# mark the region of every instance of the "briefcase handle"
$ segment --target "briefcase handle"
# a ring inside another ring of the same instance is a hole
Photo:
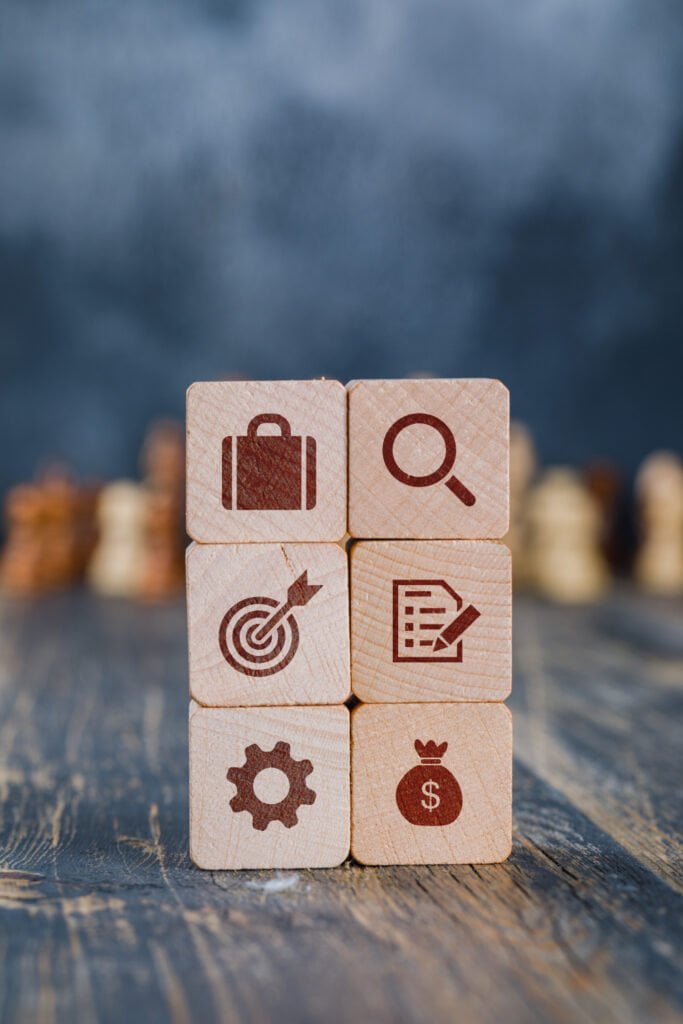
[[[284,416],[277,414],[265,413],[255,416],[249,423],[247,429],[247,437],[252,438],[257,436],[259,427],[265,424],[272,424],[279,426],[282,438],[291,439],[291,428],[288,420]]]

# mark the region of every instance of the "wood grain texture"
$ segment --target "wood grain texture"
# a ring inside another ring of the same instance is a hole
[[[337,381],[315,380],[309,381],[227,381],[194,383],[187,391],[187,531],[194,540],[207,543],[226,542],[339,541],[346,532],[347,477],[346,392]],[[289,429],[294,445],[276,445],[269,453],[262,439],[281,437],[284,429]],[[239,447],[251,433],[262,440],[250,446],[249,459]],[[254,424],[257,416],[282,417],[287,423]],[[256,507],[237,507],[250,498]],[[230,494],[231,506],[226,508],[226,491]],[[295,507],[282,506],[282,500],[293,502]],[[309,451],[307,440],[312,439],[315,450]],[[229,454],[230,466],[224,463]],[[232,443],[223,445],[227,437]]]
[[[503,704],[424,704],[360,705],[352,715],[352,855],[363,864],[479,864],[499,862],[509,857],[511,846],[512,759],[511,714]],[[438,747],[439,757],[430,754],[421,760],[416,741]],[[434,823],[450,804],[455,804],[442,825]],[[412,810],[410,821],[405,815]]]
[[[378,541],[353,544],[350,559],[351,607],[352,686],[355,696],[367,702],[501,701],[509,695],[511,684],[512,583],[510,551],[501,543],[482,541]],[[450,624],[471,607],[479,614],[451,644],[436,652],[435,638],[444,634],[443,623]]]
[[[434,379],[412,380],[363,380],[349,383],[349,532],[354,538],[399,538],[502,538],[508,530],[509,393],[500,381],[481,379],[455,380]],[[432,424],[414,424],[400,430],[391,448],[397,469],[413,477],[427,477],[444,464],[441,482],[425,486],[409,485],[390,472],[385,461],[385,437],[397,420],[415,414],[435,417],[455,441],[455,458],[451,468],[445,465],[446,440]],[[453,478],[474,495],[475,503],[468,505],[449,488]]]
[[[330,704],[342,704],[350,695],[347,560],[344,549],[335,544],[202,545],[192,544],[187,552],[187,590],[190,693],[199,703],[211,706],[236,706]],[[262,623],[262,618],[248,620],[243,628],[239,626],[242,616],[275,612],[286,603],[288,590],[305,572],[309,587],[320,587],[303,607],[293,607],[281,625],[272,630],[272,643],[264,652],[244,645],[249,634],[249,622]],[[280,628],[283,647],[278,653]],[[271,675],[250,675],[273,670]],[[263,598],[276,605],[269,609]],[[242,609],[231,611],[247,601]]]
[[[4,1024],[147,1021],[346,1022],[533,1022],[679,1022],[683,1007],[680,952],[683,941],[683,815],[678,778],[683,685],[680,602],[667,604],[666,627],[657,629],[665,605],[619,592],[617,604],[589,610],[552,608],[520,597],[515,604],[513,712],[515,737],[513,853],[506,863],[491,866],[362,868],[352,862],[331,870],[271,872],[203,872],[193,866],[188,856],[186,647],[183,604],[150,609],[68,595],[28,604],[0,603],[0,1016]]]
[[[329,867],[340,865],[348,856],[350,807],[349,792],[349,711],[344,707],[203,708],[192,702],[189,717],[190,804],[190,856],[198,867],[214,870],[227,869]]]

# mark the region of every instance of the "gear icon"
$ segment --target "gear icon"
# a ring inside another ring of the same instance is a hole
[[[264,831],[272,821],[279,821],[287,828],[293,828],[298,822],[297,811],[300,806],[314,804],[317,794],[307,786],[305,779],[313,770],[313,764],[307,759],[296,761],[290,756],[290,744],[280,740],[271,751],[264,751],[256,744],[249,745],[245,750],[246,762],[240,767],[231,767],[227,773],[227,779],[236,786],[237,792],[230,802],[231,809],[235,812],[248,811],[252,816],[252,825],[255,830]],[[271,768],[278,769],[286,775],[290,785],[286,797],[277,803],[266,803],[257,797],[254,790],[254,782],[259,772]]]

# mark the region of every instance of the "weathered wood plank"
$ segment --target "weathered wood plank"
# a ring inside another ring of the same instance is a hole
[[[517,602],[515,833],[511,861],[490,867],[344,868],[311,872],[201,873],[187,860],[186,671],[182,608],[142,610],[74,595],[30,605],[7,604],[0,617],[0,1020],[17,1021],[129,1020],[352,1021],[497,1020],[520,1021],[674,1021],[683,1009],[683,984],[677,968],[683,939],[676,719],[681,703],[681,662],[603,631],[598,613],[552,609],[528,601]]]
[[[517,757],[558,789],[578,808],[680,893],[683,883],[683,862],[679,840],[683,830],[683,807],[675,778],[681,774],[680,724],[683,714],[683,660],[655,657],[648,643],[643,651],[634,643],[621,643],[601,628],[607,614],[603,608],[593,611],[554,608],[528,603],[520,608],[517,618],[516,679],[513,685]]]

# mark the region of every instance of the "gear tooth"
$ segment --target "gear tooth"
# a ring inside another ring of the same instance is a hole
[[[240,767],[234,766],[227,771],[226,778],[236,787],[237,792],[230,801],[230,807],[235,812],[247,811],[251,815],[253,828],[257,831],[264,832],[272,821],[279,821],[288,829],[295,827],[298,823],[297,811],[300,806],[313,804],[316,799],[316,792],[307,787],[305,780],[315,768],[309,759],[297,761],[291,757],[289,742],[278,741],[271,751],[264,751],[255,742],[245,748],[245,763]],[[279,804],[273,805],[264,803],[257,798],[254,789],[254,781],[259,772],[270,767],[277,768],[287,776],[289,783],[289,793]]]

